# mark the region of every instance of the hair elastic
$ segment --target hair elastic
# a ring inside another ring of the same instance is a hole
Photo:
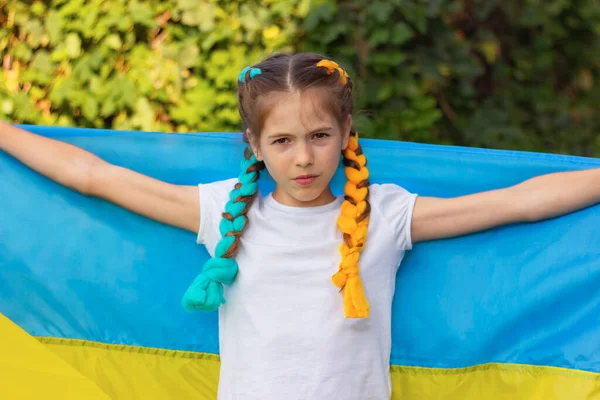
[[[348,75],[337,63],[330,60],[323,59],[318,64],[317,62],[316,66],[325,68],[328,70],[328,74],[330,75],[336,70],[339,72],[340,76],[340,82],[344,85],[347,83],[348,79]]]
[[[261,69],[247,66],[241,72],[238,79],[241,83],[245,83],[246,77],[247,72],[250,71],[250,79],[254,78],[262,73]]]

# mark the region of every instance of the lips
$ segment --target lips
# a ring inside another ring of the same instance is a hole
[[[302,176],[297,176],[294,180],[296,183],[302,186],[305,186],[311,184],[317,177],[317,175],[300,175]]]

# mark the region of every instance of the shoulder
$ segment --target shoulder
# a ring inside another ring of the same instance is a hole
[[[220,238],[219,224],[221,220],[221,215],[229,198],[230,193],[237,182],[237,178],[202,183],[198,183],[200,211],[200,221],[197,239],[197,243],[206,244],[209,251],[213,251],[216,244]]]
[[[200,189],[207,190],[214,190],[221,191],[232,190],[234,186],[238,180],[237,178],[230,178],[222,180],[207,182],[200,183],[197,185]]]
[[[395,237],[396,245],[399,250],[408,250],[412,248],[411,227],[412,218],[417,195],[396,184],[373,184],[369,186],[369,201],[371,205],[371,215],[384,224],[390,227]]]
[[[217,203],[221,202],[229,197],[229,193],[233,190],[235,185],[238,181],[237,178],[230,178],[230,179],[201,183],[197,184],[198,188],[201,202],[213,201]]]
[[[197,184],[198,187],[201,212],[201,218],[210,214],[222,212],[229,198],[230,194],[238,180],[236,178],[229,179]]]
[[[410,192],[401,186],[391,183],[385,183],[383,184],[371,184],[369,187],[369,198],[371,202],[375,202],[386,203],[392,201],[396,202],[401,201],[406,201],[408,202],[413,201],[417,194]]]

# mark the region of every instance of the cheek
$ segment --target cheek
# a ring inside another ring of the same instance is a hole
[[[326,146],[319,147],[318,150],[321,155],[321,158],[329,163],[338,163],[341,156],[341,143],[336,142]]]
[[[288,152],[274,150],[263,153],[262,152],[263,160],[268,170],[270,175],[274,177],[281,175],[282,171],[287,165],[290,161],[290,157],[288,156]]]

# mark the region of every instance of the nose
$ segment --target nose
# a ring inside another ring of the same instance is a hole
[[[313,164],[314,160],[314,156],[313,149],[311,143],[303,142],[299,143],[295,153],[296,165],[300,167],[305,167]]]

